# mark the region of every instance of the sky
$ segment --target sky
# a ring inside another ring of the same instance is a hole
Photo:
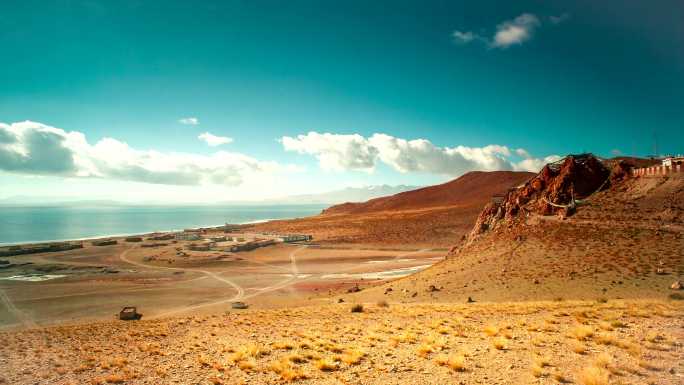
[[[684,4],[679,0],[525,1],[277,1],[100,1],[4,0],[0,6],[0,199],[17,196],[171,202],[252,200],[378,184],[426,185],[444,182],[474,170],[538,171],[544,164],[571,153],[592,152],[601,156],[684,153]]]

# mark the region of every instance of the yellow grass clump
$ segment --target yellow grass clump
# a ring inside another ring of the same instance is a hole
[[[349,365],[356,365],[360,363],[361,359],[365,356],[365,352],[362,351],[357,349],[350,349],[352,350],[348,350],[343,354],[341,355],[340,360],[345,363]]]
[[[292,382],[301,379],[305,379],[308,377],[301,369],[295,368],[289,361],[283,360],[271,362],[270,369],[277,374],[280,375],[281,379],[287,382]]]
[[[338,366],[336,362],[329,358],[321,358],[316,362],[316,366],[319,370],[324,371],[334,371],[338,369]]]
[[[579,377],[581,385],[608,385],[609,376],[607,371],[605,369],[594,366],[590,366],[582,370]]]
[[[498,350],[505,350],[507,347],[506,340],[503,338],[497,338],[492,342],[494,347]]]
[[[487,335],[491,337],[496,336],[499,332],[499,328],[495,326],[491,325],[487,325],[483,330],[483,332]]]
[[[439,365],[448,367],[455,371],[465,371],[465,358],[463,354],[453,354],[448,356],[445,354],[440,354],[435,358],[435,362]]]
[[[570,335],[580,341],[584,341],[592,337],[594,333],[594,331],[592,327],[584,325],[578,325],[570,330]]]

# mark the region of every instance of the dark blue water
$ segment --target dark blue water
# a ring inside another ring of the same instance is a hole
[[[177,207],[167,206],[112,206],[80,208],[76,207],[0,207],[0,244],[79,239],[115,235],[133,234],[220,225],[227,223],[242,223],[272,219],[279,219],[301,217],[318,214],[326,206],[322,205],[277,205],[275,206],[181,206]]]

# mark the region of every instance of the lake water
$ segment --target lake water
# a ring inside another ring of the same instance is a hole
[[[222,225],[226,223],[245,223],[275,219],[302,217],[318,214],[326,205],[274,205],[272,206],[112,206],[92,207],[0,207],[0,244],[5,244],[78,239],[153,232]]]

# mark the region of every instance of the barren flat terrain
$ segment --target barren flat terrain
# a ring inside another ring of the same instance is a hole
[[[341,248],[320,247],[314,244],[278,244],[249,251],[232,253],[208,251],[186,251],[187,241],[151,248],[129,243],[98,247],[87,245],[83,248],[62,252],[27,255],[4,258],[15,266],[0,271],[0,289],[2,304],[0,327],[7,328],[112,318],[124,306],[137,306],[146,318],[188,313],[195,314],[228,309],[232,301],[243,301],[254,307],[274,307],[306,304],[320,296],[346,291],[357,286],[363,288],[422,269],[442,259],[445,250]],[[34,277],[45,281],[26,281]]]

